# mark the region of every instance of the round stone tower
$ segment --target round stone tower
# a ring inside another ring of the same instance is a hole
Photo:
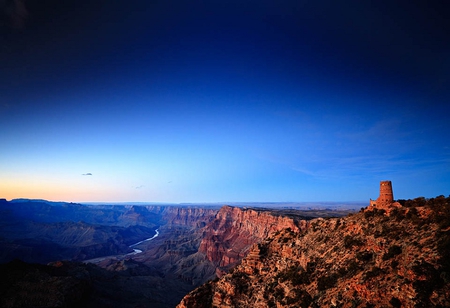
[[[392,185],[391,181],[381,181],[380,184],[380,194],[377,200],[376,201],[377,206],[381,207],[388,206],[393,203],[394,197],[393,199],[393,194]]]

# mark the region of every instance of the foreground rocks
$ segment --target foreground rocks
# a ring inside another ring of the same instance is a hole
[[[181,308],[226,307],[423,307],[450,307],[450,198],[442,196],[422,202],[408,202],[390,211],[371,209],[344,218],[318,219],[311,221],[310,227],[305,230],[290,228],[275,233],[269,238],[253,246],[246,258],[236,267],[219,279],[207,283],[188,294],[177,307]]]

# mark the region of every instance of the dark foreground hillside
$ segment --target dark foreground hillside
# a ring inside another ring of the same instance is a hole
[[[132,260],[121,261],[121,271],[110,271],[91,264],[76,263],[67,261],[61,262],[54,262],[47,265],[26,263],[18,260],[4,264],[0,264],[0,307],[118,307],[128,308],[137,307],[147,307],[162,308],[173,307],[177,304],[167,299],[169,293],[175,299],[180,298],[192,288],[187,284],[181,284],[178,280],[171,283],[164,279],[163,275],[155,276],[156,269]]]
[[[254,246],[246,258],[229,273],[220,278],[205,284],[188,294],[177,308],[230,307],[423,307],[450,307],[450,197],[440,196],[432,199],[399,200],[400,205],[386,209],[366,208],[358,213],[344,218],[318,219],[311,221],[310,227],[305,232],[297,232],[287,229]]]

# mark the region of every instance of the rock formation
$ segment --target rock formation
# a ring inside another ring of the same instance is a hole
[[[358,213],[345,218],[317,219],[311,221],[310,227],[305,230],[287,229],[274,233],[270,238],[254,245],[242,263],[217,280],[208,282],[187,295],[177,307],[179,308],[228,307],[255,307],[259,308],[276,307],[450,307],[450,197],[440,196],[429,200],[422,206],[422,199],[404,203],[398,208],[393,208],[388,217],[385,210],[371,207]]]
[[[201,228],[205,226],[212,220],[218,211],[218,208],[210,207],[193,207],[166,206],[162,207],[147,207],[150,212],[157,211],[161,215],[163,220],[165,224],[174,225],[181,225],[189,227],[197,228]]]
[[[199,248],[199,252],[205,254],[207,259],[217,267],[216,275],[220,277],[226,270],[238,263],[242,258],[246,256],[251,246],[270,236],[277,231],[288,228],[294,231],[298,232],[306,229],[308,225],[307,221],[298,217],[290,217],[278,215],[276,211],[249,209],[227,206],[223,206],[217,214],[214,220],[207,225],[203,231],[204,235]]]

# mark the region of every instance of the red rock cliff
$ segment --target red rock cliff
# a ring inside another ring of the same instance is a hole
[[[213,219],[218,210],[214,209],[195,207],[166,207],[163,212],[163,216],[166,221],[170,224],[182,225],[190,227],[201,228],[203,227]]]
[[[295,232],[284,230],[254,245],[243,262],[218,280],[208,282],[185,296],[177,308],[231,307],[253,308],[344,307],[450,307],[450,239],[450,197],[439,196],[420,203],[420,198],[403,202],[406,206],[393,209],[390,215],[386,215],[386,211],[375,208],[342,218],[318,219],[312,220],[309,228],[304,232]]]
[[[207,225],[204,230],[204,235],[200,245],[199,252],[204,253],[207,259],[218,267],[217,275],[221,276],[223,271],[237,264],[242,258],[246,256],[252,245],[272,235],[277,231],[288,228],[296,232],[306,229],[309,224],[307,221],[289,217],[276,215],[273,211],[265,211],[258,209],[249,209],[227,206],[223,206],[216,215],[214,220]]]

